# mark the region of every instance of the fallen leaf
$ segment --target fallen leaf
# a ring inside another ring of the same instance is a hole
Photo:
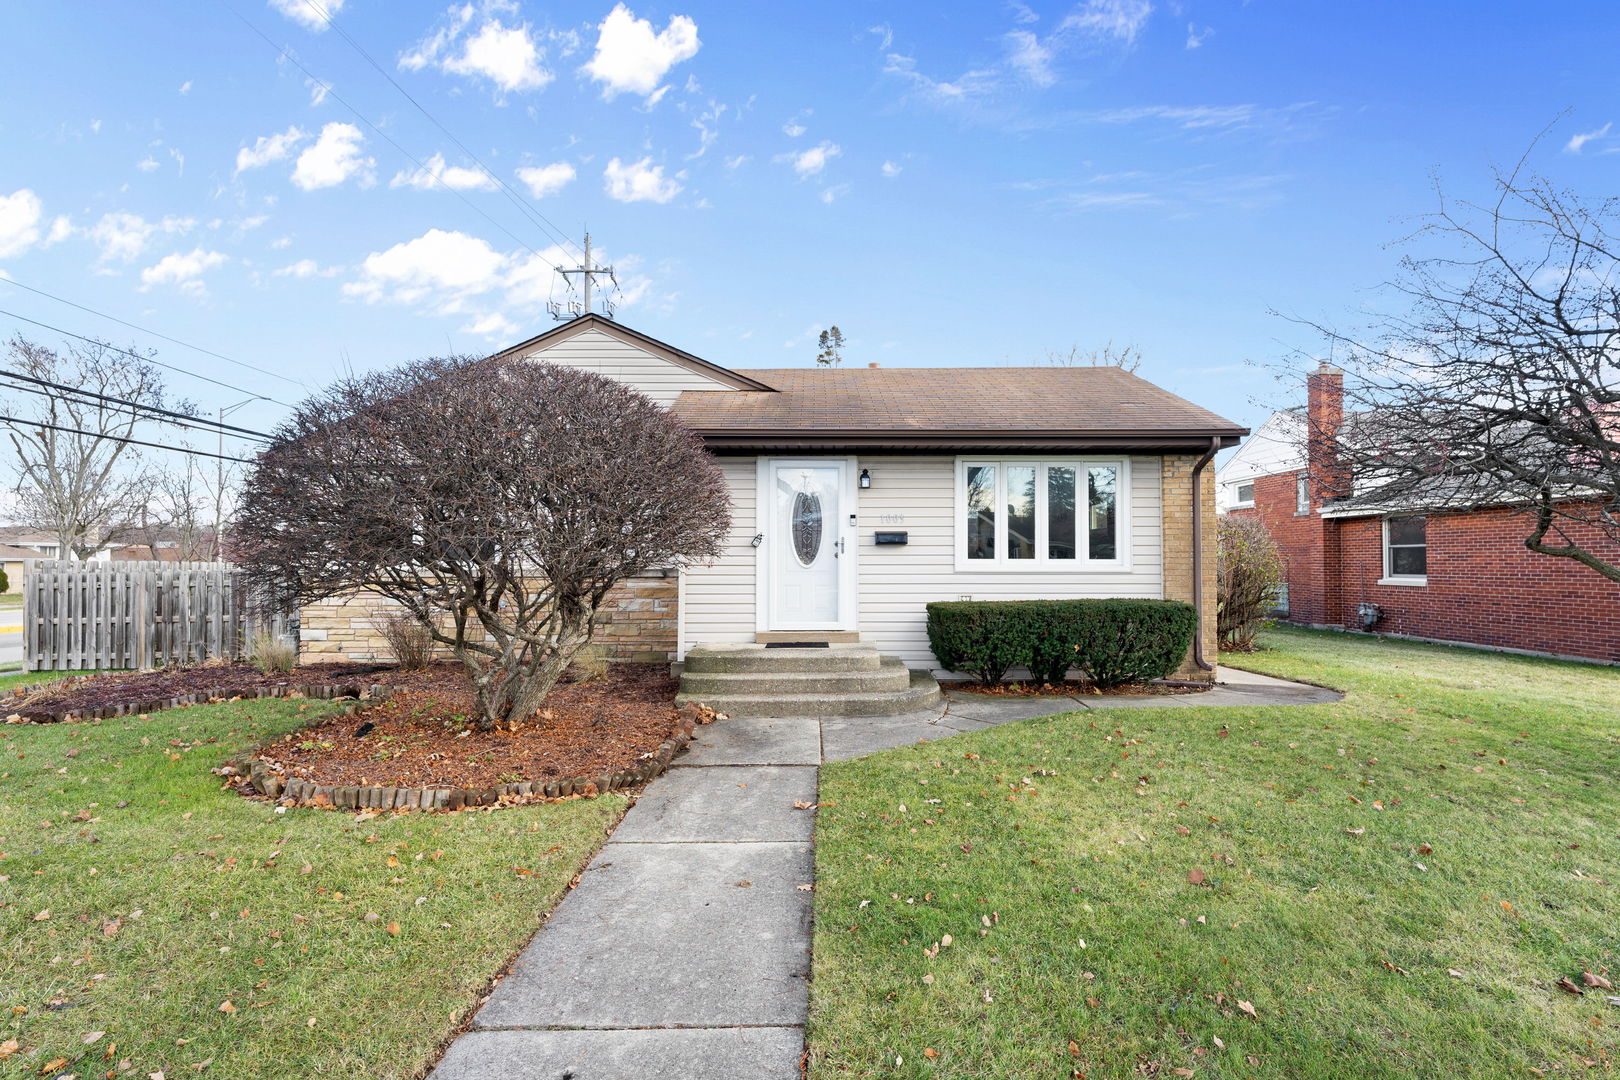
[[[39,1072],[42,1075],[48,1075],[58,1071],[68,1064],[68,1059],[63,1057],[59,1057],[48,1062],[40,1067]]]
[[[105,1031],[93,1031],[85,1034],[81,1039],[86,1046],[92,1044],[99,1040],[105,1035]]]
[[[4,1060],[17,1052],[20,1048],[20,1042],[16,1039],[7,1039],[0,1043],[0,1060]]]
[[[1597,975],[1589,971],[1583,972],[1583,982],[1587,987],[1605,989],[1612,989],[1613,985],[1611,981],[1606,978]]]
[[[1187,872],[1187,881],[1194,885],[1201,885],[1205,883],[1205,876],[1203,871],[1197,867]]]
[[[1236,1003],[1238,1009],[1249,1016],[1257,1018],[1257,1013],[1255,1008],[1251,1002],[1240,1000]]]
[[[930,1047],[926,1047],[923,1051],[924,1057],[931,1059],[936,1058],[940,1055],[937,1051]]]
[[[238,1011],[236,1006],[230,1001],[226,1000],[219,1006],[217,1011],[228,1014],[232,1014]]]
[[[813,891],[813,884],[800,884],[795,887],[799,891],[807,891],[805,892]]]
[[[745,888],[749,888],[753,886],[751,880],[744,879],[733,883],[734,887]]]
[[[1557,985],[1562,989],[1569,993],[1576,995],[1584,995],[1585,991],[1566,976],[1559,979]]]
[[[116,937],[119,933],[123,924],[123,919],[119,917],[107,921],[103,924],[102,931],[103,935],[108,938]]]
[[[39,912],[33,917],[33,921],[39,922],[49,920],[52,914],[48,908]]]
[[[399,922],[392,921],[387,924],[386,929],[391,936],[398,936],[401,932],[401,926]]]
[[[1216,1048],[1221,1049],[1225,1049],[1225,1042],[1218,1036],[1213,1036],[1212,1041]]]

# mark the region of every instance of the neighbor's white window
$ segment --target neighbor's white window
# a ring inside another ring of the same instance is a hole
[[[1385,582],[1420,584],[1426,582],[1427,573],[1426,540],[1426,517],[1422,515],[1388,517],[1384,519]]]
[[[1296,515],[1310,514],[1311,505],[1309,481],[1307,477],[1301,476],[1296,479]]]
[[[957,466],[958,537],[956,562],[959,569],[1090,569],[1121,568],[1126,564],[1127,546],[1123,532],[1127,518],[1128,462],[1121,459],[961,459]]]
[[[1256,487],[1252,481],[1238,483],[1235,488],[1235,506],[1253,506]]]

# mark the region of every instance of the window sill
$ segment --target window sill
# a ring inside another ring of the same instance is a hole
[[[959,560],[954,567],[958,573],[982,572],[995,573],[1022,573],[1048,575],[1097,574],[1129,572],[1130,564],[1123,562],[1109,562],[1063,563],[1030,560],[1026,562],[978,560]]]
[[[1382,586],[1411,586],[1420,587],[1427,586],[1428,582],[1426,577],[1386,577],[1378,580],[1376,584]]]

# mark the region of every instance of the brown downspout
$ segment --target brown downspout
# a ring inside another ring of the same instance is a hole
[[[1205,602],[1202,572],[1203,552],[1203,531],[1201,475],[1220,449],[1220,439],[1216,437],[1211,439],[1210,447],[1196,463],[1191,471],[1192,503],[1192,547],[1193,603],[1196,621],[1192,655],[1195,665],[1202,671],[1214,672],[1214,667],[1204,656],[1202,633],[1202,620]]]

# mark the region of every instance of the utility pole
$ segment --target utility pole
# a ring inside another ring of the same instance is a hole
[[[594,265],[592,257],[592,242],[588,231],[583,239],[583,262],[575,267],[569,269],[559,265],[554,269],[572,287],[572,276],[577,275],[581,278],[582,302],[570,301],[565,305],[553,301],[548,303],[548,309],[553,318],[559,321],[566,321],[592,312],[594,279],[596,275],[603,274],[618,288],[613,267]],[[604,314],[612,318],[614,306],[611,298],[603,302]]]

